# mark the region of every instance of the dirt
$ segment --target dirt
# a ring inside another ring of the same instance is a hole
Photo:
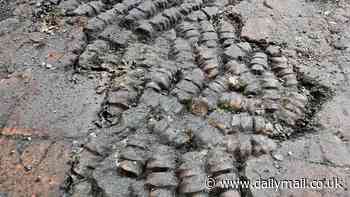
[[[348,181],[350,176],[349,143],[349,76],[350,44],[349,23],[350,3],[345,0],[327,1],[289,0],[285,1],[273,0],[175,0],[24,0],[8,1],[0,1],[0,196],[18,197],[23,196],[107,197],[186,196],[255,197],[270,196],[283,197],[296,196],[349,196]],[[247,188],[243,186],[223,188],[218,185],[208,189],[208,180],[255,181],[271,178],[276,181],[308,179],[337,180],[342,184],[337,188]]]

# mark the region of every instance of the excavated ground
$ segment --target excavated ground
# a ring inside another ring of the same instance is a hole
[[[350,87],[350,3],[346,0],[144,0],[0,0],[0,197],[52,197],[56,196],[75,197],[217,197],[315,197],[350,196],[347,183],[350,178]],[[300,180],[304,178],[311,180],[339,180],[341,187],[305,188],[257,188],[244,186],[225,188],[218,184],[208,190],[208,180],[250,181],[254,184],[258,180]]]

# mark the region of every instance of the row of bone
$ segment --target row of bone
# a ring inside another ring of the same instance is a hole
[[[204,149],[201,151],[187,152],[181,155],[177,154],[174,148],[164,145],[155,144],[151,142],[152,136],[145,135],[135,138],[129,138],[124,149],[122,149],[119,155],[117,166],[120,173],[126,176],[137,178],[145,176],[144,186],[150,196],[176,196],[176,192],[190,196],[209,196],[209,192],[207,182],[209,177],[216,180],[216,184],[211,185],[214,192],[222,197],[239,196],[238,188],[224,188],[220,181],[225,180],[235,181],[239,180],[238,172],[236,168],[236,158],[241,159],[246,159],[252,155],[257,156],[268,153],[276,149],[277,145],[274,141],[263,136],[257,135],[250,136],[246,135],[229,135],[225,140],[225,147],[217,147],[210,150]]]
[[[155,15],[159,12],[165,9],[167,9],[173,6],[182,4],[180,0],[172,1],[174,0],[155,0],[157,1],[151,0],[147,0],[130,10],[130,11],[123,19],[125,24],[126,23],[133,23],[139,20],[146,19],[151,17]]]
[[[139,23],[135,29],[135,31],[145,36],[151,37],[152,36],[158,31],[164,31],[169,29],[173,27],[177,24],[187,15],[193,11],[201,8],[205,2],[201,0],[195,0],[197,1],[189,2],[185,2],[180,5],[181,6],[174,7],[167,9],[160,13],[156,15],[152,18],[148,20],[144,20],[137,22]]]
[[[233,180],[238,180],[239,179],[235,165],[235,160],[233,156],[222,149],[217,148],[209,152],[205,150],[201,152],[188,152],[182,155],[180,159],[180,165],[176,161],[178,157],[174,149],[171,147],[163,145],[157,145],[151,152],[144,141],[130,140],[120,154],[118,162],[118,170],[126,176],[135,177],[139,177],[144,174],[146,175],[146,179],[144,185],[150,196],[176,196],[176,190],[181,194],[192,196],[209,196],[209,192],[206,184],[209,174],[218,181],[229,178]],[[215,185],[223,197],[231,195],[228,194],[240,194],[234,188],[226,190],[219,185]]]

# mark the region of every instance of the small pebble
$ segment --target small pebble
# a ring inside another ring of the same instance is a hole
[[[283,161],[284,158],[283,155],[279,154],[275,154],[274,153],[273,158],[278,161]]]
[[[46,68],[50,69],[54,67],[50,64],[46,64]]]

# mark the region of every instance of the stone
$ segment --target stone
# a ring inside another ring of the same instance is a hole
[[[132,33],[131,31],[127,30],[121,30],[118,25],[112,25],[107,28],[99,35],[101,39],[103,39],[111,42],[117,48],[121,47],[122,48],[126,48],[128,44],[128,40],[129,40]]]
[[[85,181],[74,185],[73,193],[72,197],[91,197],[93,196],[92,191],[93,193],[92,189],[92,185],[89,182]]]
[[[205,182],[205,181],[207,178],[205,174],[201,174],[203,175],[199,175],[188,177],[181,182],[179,186],[179,192],[183,194],[194,193],[203,191],[206,189]]]
[[[177,125],[171,126],[164,131],[160,133],[159,134],[161,139],[163,139],[168,143],[173,144],[178,147],[179,147],[189,142],[190,142],[191,138],[190,134],[183,126],[181,122],[178,122],[179,125]],[[177,124],[174,122],[172,122],[172,124]]]
[[[147,152],[144,150],[140,149],[136,147],[131,146],[127,146],[120,152],[119,157],[121,161],[124,160],[134,161],[139,162],[143,164],[145,164],[148,158]]]
[[[207,162],[209,173],[213,174],[217,174],[224,173],[230,171],[237,171],[237,170],[234,165],[234,158],[228,153],[224,150],[219,150],[221,149],[217,148],[215,149],[214,149],[209,153]]]
[[[266,49],[266,51],[267,53],[272,56],[277,57],[275,56],[280,56],[281,52],[281,48],[279,46],[271,45]]]
[[[76,166],[75,164],[72,170],[79,175],[86,177],[90,175],[92,171],[102,159],[103,158],[90,152],[86,150],[82,150],[84,151],[80,153],[79,154],[80,159],[78,160]]]
[[[220,197],[241,197],[241,195],[238,191],[230,190],[231,191],[222,192],[224,193],[220,194]]]
[[[231,114],[227,112],[222,112],[217,110],[213,112],[209,115],[209,119],[208,121],[211,126],[218,128],[218,129],[223,131],[226,133],[231,133],[231,126],[230,122],[232,117],[231,118]]]
[[[76,0],[66,0],[68,1],[64,1],[60,3],[58,7],[61,9],[64,14],[69,14],[73,12],[79,5],[79,2]]]
[[[204,116],[208,113],[209,107],[207,103],[207,102],[204,101],[199,99],[193,99],[192,101],[191,108],[191,112],[196,115],[200,116]]]
[[[168,114],[177,114],[181,113],[184,109],[184,106],[180,103],[178,101],[175,97],[165,96],[164,96],[160,98],[160,106],[159,106],[161,110]]]
[[[277,148],[277,144],[272,140],[269,138],[265,136],[259,135],[253,135],[251,140],[252,142],[253,149],[253,153],[255,156],[259,156],[262,154],[268,154],[273,151]]]
[[[244,160],[245,160],[251,156],[253,149],[253,147],[251,141],[251,137],[248,135],[244,134],[240,134],[238,137],[239,141],[238,140],[239,145],[235,151],[237,160],[241,159]]]
[[[132,183],[130,187],[130,190],[131,196],[146,197],[150,196],[149,195],[148,192],[146,188],[144,188],[144,181],[139,181]]]
[[[239,140],[238,135],[232,134],[230,135],[228,135],[224,136],[224,144],[227,150],[227,152],[232,153],[230,154],[235,154],[239,149],[240,143],[239,145]]]
[[[247,55],[245,51],[241,49],[242,48],[235,44],[232,45],[226,48],[224,52],[224,56],[226,60],[226,61],[235,60],[245,57]]]
[[[148,161],[146,167],[146,169],[153,171],[159,171],[159,169],[166,170],[174,170],[176,166],[175,159],[176,161],[176,156],[174,151],[171,147],[167,146],[163,146],[161,145],[155,148],[157,149],[154,152],[154,153]]]
[[[202,127],[201,128],[201,129],[192,131],[194,136],[198,141],[197,141],[199,146],[206,147],[212,147],[222,143],[222,135],[219,131],[219,130],[209,125],[207,125]]]
[[[90,35],[94,35],[92,34],[98,32],[102,30],[106,27],[106,22],[101,19],[96,17],[97,18],[93,18],[89,20],[87,25],[86,28],[88,33],[89,31]]]
[[[160,197],[165,196],[163,197],[169,196],[173,196],[175,195],[175,191],[170,190],[166,189],[159,188],[155,189],[151,191],[150,190],[149,197]]]
[[[131,129],[136,129],[140,128],[146,124],[147,122],[147,117],[149,116],[150,108],[144,105],[140,105],[134,108],[131,108],[123,113],[122,118],[122,123],[127,127]]]
[[[133,93],[134,92],[130,92],[126,90],[121,90],[117,91],[110,91],[108,95],[108,103],[114,105],[118,105],[124,108],[128,108],[130,104],[131,104],[134,97],[136,97],[136,95],[129,95]]]
[[[84,145],[84,149],[85,148],[92,152],[96,153],[100,155],[105,156],[109,155],[112,151],[112,147],[109,145],[118,141],[120,139],[116,136],[111,135],[112,132],[109,131],[114,129],[113,128],[113,127],[109,129],[102,129],[97,131],[97,135],[96,136],[92,135],[91,134],[88,140]]]
[[[128,176],[133,177],[138,177],[142,174],[143,170],[143,167],[139,162],[135,161],[131,161],[126,160],[119,162],[118,167],[119,168],[125,172],[126,173],[131,175]]]
[[[117,168],[115,160],[114,155],[111,155],[111,156],[105,159],[100,165],[93,173],[93,178],[98,186],[103,192],[106,197],[123,197],[128,196],[130,192],[128,188],[131,184],[133,182],[131,178],[125,177],[123,177],[117,174]]]
[[[154,172],[150,174],[147,177],[145,185],[149,187],[164,188],[164,187],[171,188],[176,188],[177,186],[177,179],[173,173],[167,172]]]

